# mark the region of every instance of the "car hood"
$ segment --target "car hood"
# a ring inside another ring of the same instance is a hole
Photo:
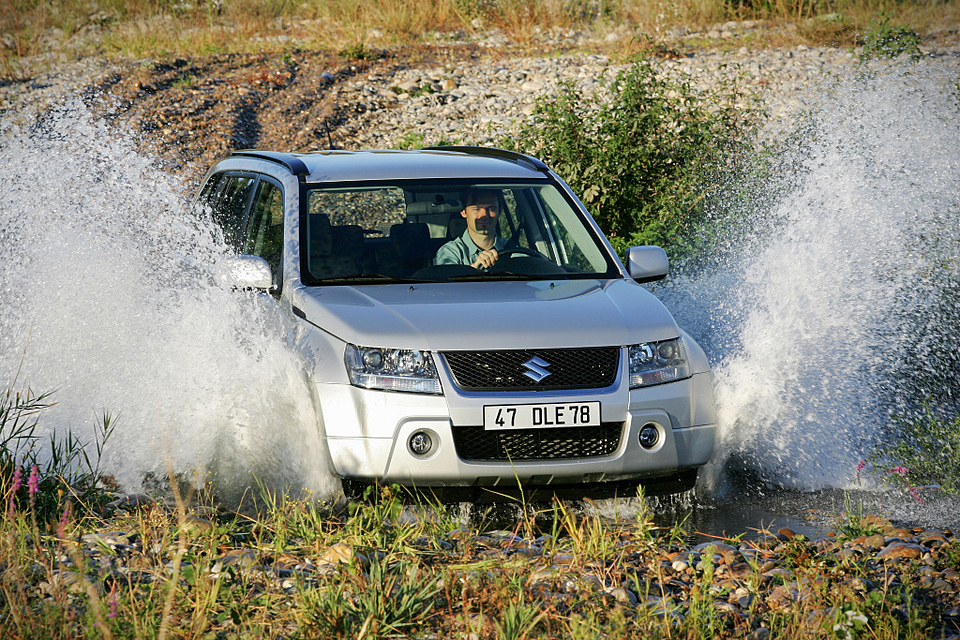
[[[450,283],[348,286],[300,287],[293,299],[298,315],[344,341],[361,346],[426,349],[435,351],[477,349],[509,349],[622,345],[674,338],[681,334],[673,318],[662,304],[643,287],[630,280],[600,280]]]

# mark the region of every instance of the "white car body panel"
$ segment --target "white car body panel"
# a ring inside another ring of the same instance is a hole
[[[320,420],[317,427],[327,442],[328,461],[334,473],[348,480],[390,482],[422,487],[509,487],[520,481],[535,486],[654,480],[703,466],[713,451],[716,429],[712,376],[706,356],[690,335],[683,333],[665,307],[646,288],[636,283],[614,254],[596,224],[558,176],[543,167],[536,172],[522,163],[453,152],[333,152],[303,156],[272,154],[281,160],[241,154],[220,161],[207,177],[235,172],[271,177],[283,190],[283,242],[279,307],[296,324],[290,344],[302,357],[311,379]],[[305,232],[300,227],[306,204],[300,201],[302,184],[339,184],[358,179],[448,179],[466,169],[474,179],[518,180],[548,177],[578,205],[587,228],[598,237],[617,272],[614,277],[572,279],[543,277],[531,280],[333,284],[305,285],[301,245]],[[602,423],[622,424],[622,436],[614,451],[587,458],[520,460],[465,460],[457,453],[454,430],[482,427],[485,405],[600,401]],[[619,348],[619,370],[613,382],[601,388],[575,389],[474,391],[458,389],[443,354],[447,352],[576,349],[591,347]],[[442,394],[398,392],[353,386],[343,359],[349,345],[390,349],[412,349],[429,351],[439,377]],[[690,376],[671,382],[630,389],[628,346],[679,339],[683,342]],[[631,251],[630,272],[640,279],[656,279],[666,274],[666,258],[661,249]],[[418,432],[428,434],[435,444],[426,456],[413,453],[408,442]],[[660,436],[654,447],[640,446],[640,428],[653,425]],[[259,266],[252,283],[264,281]]]

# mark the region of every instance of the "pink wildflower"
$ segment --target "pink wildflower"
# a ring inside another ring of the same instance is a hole
[[[887,473],[907,474],[908,473],[908,469],[899,465],[888,470]]]
[[[909,487],[909,492],[919,504],[923,504],[924,502],[920,496],[919,491],[914,487]]]
[[[108,614],[108,618],[115,618],[118,613],[118,602],[117,597],[116,590],[115,586],[111,588],[109,603],[110,608]]]
[[[9,512],[12,514],[15,509],[15,497],[22,484],[22,474],[19,465],[15,469],[12,481],[12,485],[10,493],[9,504]]]
[[[864,459],[858,464],[856,468],[857,472],[861,471],[865,465],[866,464],[866,460]]]
[[[28,481],[28,494],[32,502],[39,489],[38,465],[33,465],[31,468],[31,472]]]
[[[22,483],[22,474],[19,465],[15,470],[13,477],[12,493],[15,494],[19,491]]]

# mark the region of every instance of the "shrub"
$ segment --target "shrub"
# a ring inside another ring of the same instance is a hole
[[[894,420],[890,430],[897,435],[891,444],[880,445],[871,457],[871,461],[883,474],[885,480],[904,487],[914,493],[917,486],[938,485],[942,491],[954,495],[960,495],[960,416],[950,418],[940,415],[927,405],[922,416],[914,419],[898,418]]]
[[[580,197],[619,252],[633,244],[658,244],[675,253],[683,253],[705,204],[702,189],[708,181],[714,183],[734,168],[750,144],[756,112],[738,105],[744,97],[736,83],[726,91],[697,91],[690,77],[682,74],[675,78],[664,76],[647,54],[643,54],[606,85],[606,97],[597,101],[569,82],[555,95],[538,100],[533,121],[524,126],[515,139],[500,141],[506,147],[521,150],[541,158],[563,177]]]
[[[860,58],[861,62],[873,59],[892,59],[904,55],[915,61],[921,57],[919,34],[907,27],[896,27],[889,25],[889,17],[883,17],[878,20],[872,20],[862,41],[863,48]]]

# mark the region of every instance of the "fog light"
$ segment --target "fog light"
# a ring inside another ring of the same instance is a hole
[[[659,441],[660,437],[659,429],[653,423],[648,423],[642,427],[639,433],[639,442],[644,449],[651,449],[655,447]]]
[[[430,452],[433,446],[432,439],[426,432],[418,431],[411,436],[409,443],[409,448],[415,455],[422,456]]]

